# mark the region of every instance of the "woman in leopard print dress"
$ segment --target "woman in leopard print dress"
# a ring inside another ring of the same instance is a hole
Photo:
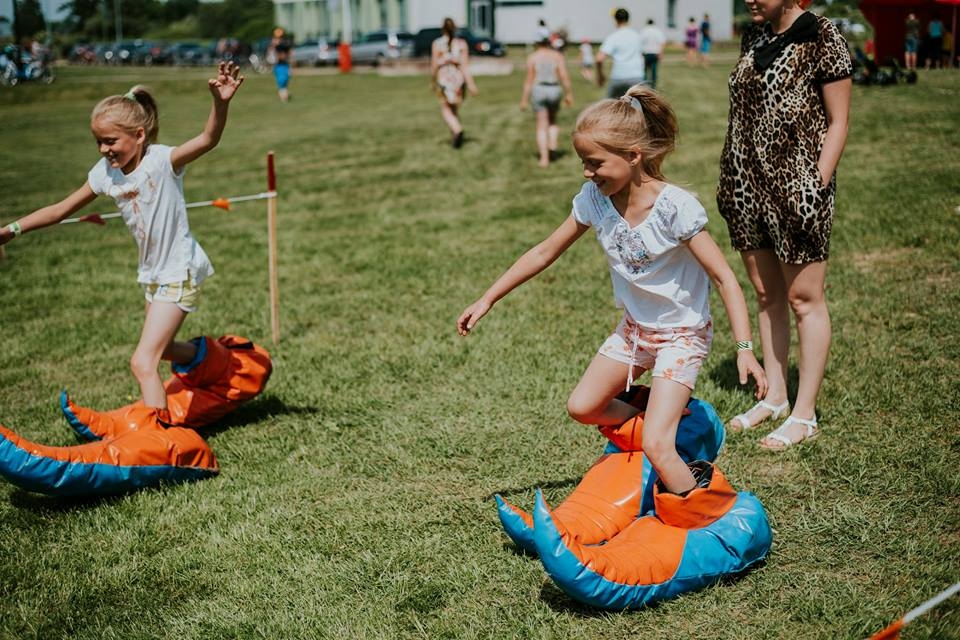
[[[780,450],[817,435],[816,402],[825,369],[831,332],[824,287],[835,196],[835,171],[846,141],[852,70],[847,44],[830,20],[805,12],[796,0],[745,0],[754,21],[743,33],[740,58],[730,77],[730,115],[726,139],[721,158],[721,174],[717,197],[719,210],[728,225],[733,247],[740,252],[759,301],[759,324],[765,371],[771,387],[765,399],[728,423],[732,430],[747,430],[770,418],[787,417],[779,427],[759,443],[766,448]],[[787,399],[787,360],[790,347],[790,310],[797,319],[800,349],[799,386],[792,413]]]

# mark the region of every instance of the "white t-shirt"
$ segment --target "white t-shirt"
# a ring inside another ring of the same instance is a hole
[[[659,54],[662,50],[666,42],[666,38],[663,32],[654,25],[647,25],[640,31],[641,49],[644,54]]]
[[[708,220],[703,206],[689,193],[673,185],[664,186],[646,219],[632,229],[617,211],[610,199],[602,194],[593,182],[586,182],[573,201],[572,215],[577,222],[594,228],[597,238],[606,253],[617,307],[622,308],[640,325],[651,330],[682,327],[698,328],[710,320],[709,299],[710,282],[707,273],[684,243],[704,228]]]
[[[643,79],[645,71],[640,38],[638,33],[625,25],[606,37],[599,50],[612,58],[612,67],[610,75],[610,80],[620,80]]]
[[[138,282],[142,284],[173,284],[189,279],[198,284],[215,272],[206,254],[190,233],[182,183],[184,169],[175,174],[170,158],[173,147],[151,143],[137,168],[128,175],[111,167],[104,157],[88,172],[88,183],[95,194],[112,197],[139,248]]]

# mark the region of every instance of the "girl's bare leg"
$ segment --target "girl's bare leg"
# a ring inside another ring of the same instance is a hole
[[[130,361],[131,370],[139,383],[144,404],[150,407],[167,408],[166,395],[158,369],[159,362],[168,349],[183,357],[189,352],[186,347],[175,347],[174,339],[187,314],[174,303],[168,302],[153,302],[146,305],[145,321],[139,342]]]

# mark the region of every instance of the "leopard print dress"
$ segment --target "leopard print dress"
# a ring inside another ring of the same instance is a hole
[[[729,79],[730,101],[729,124],[721,157],[721,173],[717,196],[719,212],[727,223],[733,248],[740,252],[757,249],[772,249],[784,263],[800,264],[827,260],[834,207],[836,176],[824,188],[817,165],[827,128],[821,85],[852,76],[852,66],[846,42],[832,23],[826,18],[817,17],[816,35],[808,40],[788,43],[770,65],[762,70],[757,68],[754,57],[757,50],[772,43],[777,37],[769,24],[751,26],[743,33],[740,58]]]

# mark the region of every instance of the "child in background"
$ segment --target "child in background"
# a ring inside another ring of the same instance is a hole
[[[97,104],[91,115],[91,129],[102,158],[91,170],[84,185],[60,202],[41,208],[0,229],[0,246],[24,233],[58,223],[102,195],[113,198],[139,248],[138,281],[145,291],[145,318],[141,336],[130,362],[131,369],[139,384],[144,405],[157,409],[157,420],[162,422],[168,419],[165,391],[158,370],[159,361],[163,359],[182,364],[190,363],[198,353],[193,343],[175,341],[175,337],[187,314],[196,309],[202,281],[214,272],[206,254],[190,233],[182,184],[184,167],[218,145],[226,123],[229,103],[243,81],[237,65],[231,62],[220,62],[216,77],[207,81],[214,103],[202,133],[177,147],[157,144],[158,110],[153,95],[138,85],[125,94],[107,97]]]
[[[564,55],[552,48],[549,38],[544,38],[536,43],[537,49],[527,58],[526,65],[527,70],[519,109],[525,110],[532,105],[536,120],[536,138],[539,156],[539,166],[545,167],[549,166],[552,154],[557,150],[559,130],[556,121],[561,101],[570,107],[573,102],[573,95]]]
[[[588,39],[584,38],[581,42],[579,50],[580,73],[582,78],[592,85],[594,81],[594,73],[595,59],[592,45]]]
[[[607,256],[617,305],[624,308],[625,316],[602,345],[569,398],[566,406],[572,418],[584,424],[619,425],[636,415],[638,410],[615,396],[641,372],[652,369],[653,380],[643,426],[644,451],[668,491],[682,495],[696,487],[699,480],[675,451],[676,430],[713,337],[709,304],[710,279],[718,287],[733,328],[740,383],[746,383],[748,374],[755,378],[758,399],[766,394],[766,378],[752,351],[749,317],[742,290],[716,243],[704,229],[707,220],[704,208],[691,194],[666,182],[660,168],[664,157],[674,148],[678,125],[672,109],[654,90],[638,83],[621,98],[604,100],[586,109],[577,119],[573,139],[587,181],[573,200],[572,212],[547,239],[525,253],[477,300],[464,310],[456,322],[459,334],[466,336],[499,299],[549,266],[592,226]]]
[[[697,63],[697,55],[699,28],[694,17],[690,16],[684,32],[684,43],[686,54],[686,61],[688,65],[692,66]]]

